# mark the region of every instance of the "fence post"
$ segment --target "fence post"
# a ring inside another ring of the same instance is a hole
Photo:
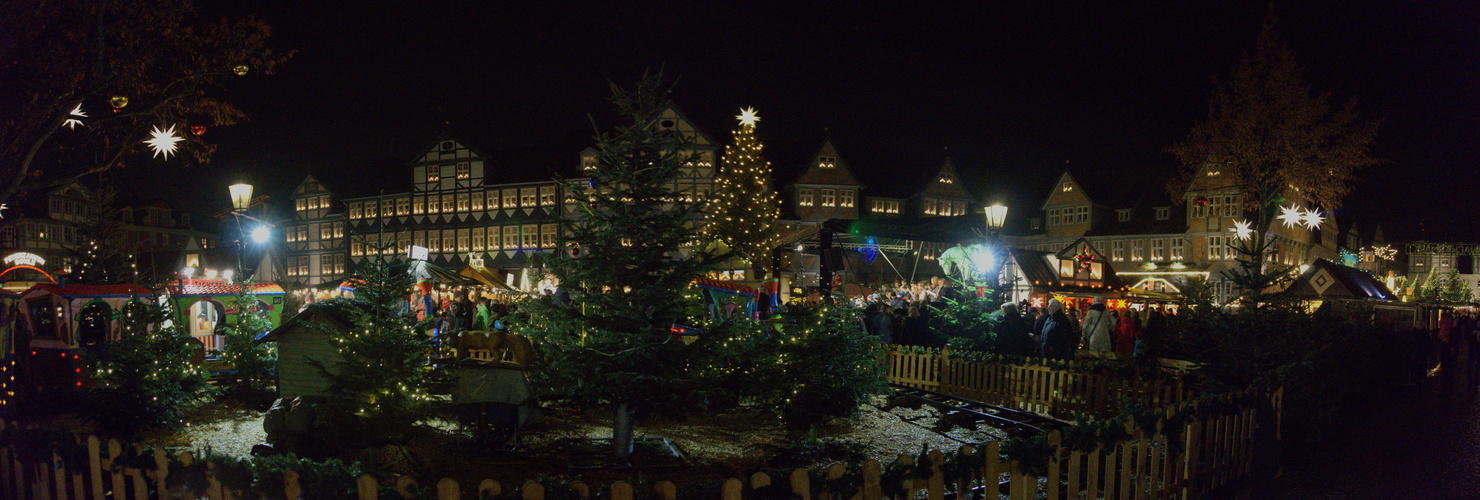
[[[90,481],[94,499],[103,499],[105,491],[103,485],[102,471],[103,469],[101,455],[101,444],[97,437],[93,435],[88,435],[86,439],[86,445],[88,457]]]
[[[502,494],[501,486],[498,482],[490,479],[486,479],[478,484],[478,493],[480,498],[495,497]]]
[[[611,500],[632,500],[634,495],[633,489],[631,485],[624,481],[617,481],[611,485]]]
[[[299,499],[302,495],[302,489],[299,483],[299,473],[290,469],[284,471],[283,478],[284,486],[284,494],[287,499]]]
[[[358,495],[358,500],[378,500],[378,481],[372,476],[367,474],[359,477],[356,482]]]
[[[570,486],[580,498],[585,499],[590,498],[590,487],[585,482],[579,481],[574,481]]]
[[[805,469],[797,468],[791,472],[789,479],[790,484],[793,494],[797,496],[800,500],[812,500],[808,475]]]
[[[757,489],[769,486],[771,485],[771,479],[765,472],[757,472],[751,476],[750,483],[751,489]]]
[[[950,394],[955,394],[954,387],[954,380],[951,376],[950,356],[951,352],[951,346],[947,343],[942,349],[938,355],[939,365],[937,380],[939,392]]]
[[[1047,469],[1047,498],[1051,499],[1055,499],[1059,498],[1061,474],[1060,456],[1062,455],[1061,450],[1061,433],[1057,430],[1052,430],[1048,435],[1048,443],[1051,453],[1048,460]]]
[[[931,463],[931,476],[927,484],[927,500],[943,500],[944,496],[944,474],[940,467],[944,462],[944,456],[942,452],[937,450],[933,450],[927,455]]]
[[[677,489],[675,484],[670,481],[660,481],[655,487],[655,492],[660,500],[677,500]]]
[[[742,496],[743,486],[740,480],[735,478],[729,478],[723,482],[721,489],[721,498],[724,500],[741,500]]]
[[[436,486],[436,494],[438,500],[460,500],[460,491],[458,483],[454,480],[450,478],[444,478],[439,480]]]
[[[882,496],[881,473],[881,465],[878,461],[870,459],[865,461],[862,467],[863,483],[861,490],[862,500],[879,500]]]
[[[544,488],[542,484],[532,481],[527,481],[522,485],[521,492],[521,500],[544,500]],[[630,486],[628,488],[630,491]]]

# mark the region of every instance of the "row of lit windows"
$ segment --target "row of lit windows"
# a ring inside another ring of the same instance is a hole
[[[469,162],[460,162],[455,164],[454,169],[455,178],[461,180],[466,180],[471,178],[471,166]],[[434,166],[425,167],[425,178],[427,182],[436,182],[441,180],[441,166]]]
[[[852,190],[819,189],[815,191],[817,195],[816,205],[824,207],[853,207],[855,203],[856,192]],[[798,206],[814,206],[814,189],[810,188],[800,188],[798,191]]]
[[[871,201],[871,212],[879,214],[898,214],[900,210],[900,202],[897,200],[880,200],[876,199]]]
[[[326,223],[318,224],[319,228],[318,240],[328,240],[340,238],[344,237],[344,223],[340,222]],[[285,240],[288,242],[303,242],[310,241],[309,237],[310,233],[309,230],[310,226],[306,224],[291,226],[285,227]]]
[[[320,263],[320,275],[336,275],[344,273],[345,257],[343,254],[326,254],[321,256]],[[290,257],[285,270],[288,276],[310,276],[311,272],[309,256]]]
[[[490,210],[554,206],[556,201],[556,186],[551,186],[500,189],[493,189],[481,192],[470,192],[382,199],[378,201],[352,202],[347,204],[349,218],[353,220],[386,217]]]
[[[1193,219],[1212,217],[1240,217],[1242,213],[1242,204],[1239,197],[1230,195],[1220,195],[1193,200],[1189,205],[1189,217]]]
[[[487,227],[403,232],[395,242],[355,241],[351,243],[350,255],[357,256],[374,255],[378,253],[385,255],[396,255],[413,245],[427,248],[430,253],[447,253],[534,249],[551,249],[555,248],[559,225],[555,224],[525,224]]]
[[[1154,208],[1156,220],[1169,220],[1170,207],[1156,207]],[[1134,209],[1117,209],[1117,220],[1121,222],[1125,222],[1130,220]]]
[[[1048,226],[1054,226],[1089,223],[1090,211],[1089,206],[1074,207],[1047,209],[1048,221]]]
[[[295,200],[295,205],[296,211],[327,209],[331,207],[330,199],[329,195],[320,195],[318,196],[300,197]]]
[[[965,215],[967,210],[967,202],[961,201],[940,200],[932,197],[922,197],[922,211],[924,215],[954,216]]]
[[[1172,238],[1169,244],[1167,239],[1157,238],[1156,239],[1116,240],[1110,242],[1111,252],[1111,260],[1117,262],[1126,261],[1126,252],[1127,240],[1129,244],[1129,260],[1133,262],[1149,261],[1153,262],[1166,261],[1178,261],[1183,260],[1185,253],[1186,240],[1179,238]],[[1149,258],[1146,251],[1149,246]]]

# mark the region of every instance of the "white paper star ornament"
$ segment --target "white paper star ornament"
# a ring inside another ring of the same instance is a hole
[[[151,132],[152,138],[141,142],[148,145],[153,149],[155,158],[163,154],[166,160],[170,157],[169,156],[177,151],[178,147],[177,143],[184,140],[183,138],[175,135],[175,126],[171,125],[168,129],[162,130],[156,125]]]

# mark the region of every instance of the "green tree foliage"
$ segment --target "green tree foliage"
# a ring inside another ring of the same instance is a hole
[[[725,149],[723,164],[716,179],[717,184],[714,203],[710,207],[708,229],[740,256],[753,264],[765,265],[771,254],[771,244],[776,238],[775,222],[779,215],[777,196],[771,186],[772,169],[768,161],[761,157],[762,144],[755,134],[755,124],[743,124],[734,131],[734,143]]]
[[[89,389],[84,402],[84,414],[97,423],[100,433],[128,438],[146,430],[158,428],[177,428],[184,425],[183,414],[202,403],[212,389],[208,383],[208,372],[193,362],[200,352],[200,346],[174,326],[162,325],[171,315],[151,296],[140,296],[121,307],[119,339],[89,353],[96,387]]]
[[[562,185],[584,212],[582,219],[563,222],[558,247],[563,250],[542,261],[574,299],[572,306],[545,300],[530,307],[530,316],[541,325],[528,330],[546,355],[539,373],[567,399],[583,404],[607,403],[638,414],[691,407],[708,388],[699,382],[696,359],[700,351],[676,339],[671,325],[685,322],[703,307],[688,291],[694,278],[714,268],[720,257],[692,244],[701,237],[696,225],[702,218],[703,202],[690,202],[671,186],[695,160],[690,137],[657,129],[656,120],[668,103],[668,90],[658,75],[647,75],[632,89],[613,86],[612,100],[625,122],[615,130],[597,134],[598,164],[587,187],[564,181]]]
[[[81,230],[82,244],[68,249],[75,259],[73,271],[64,278],[71,283],[99,285],[136,283],[138,277],[134,265],[133,252],[134,243],[123,230],[122,209],[114,207],[115,192],[110,189],[98,189],[90,202],[84,204],[92,214]]]
[[[272,29],[257,18],[208,20],[200,17],[192,0],[106,0],[38,1],[0,3],[0,74],[7,75],[0,91],[0,173],[0,202],[7,202],[13,194],[39,187],[61,185],[88,174],[150,159],[142,142],[153,126],[175,126],[186,155],[203,164],[215,148],[189,131],[192,126],[222,127],[244,120],[244,113],[219,97],[224,86],[241,68],[250,75],[271,74],[289,55],[276,54],[266,45]],[[113,97],[128,98],[126,107],[114,108]],[[62,128],[70,117],[82,120],[81,126]],[[86,118],[70,115],[79,105]]]
[[[1424,302],[1437,302],[1442,301],[1443,285],[1443,280],[1438,271],[1432,271],[1427,274],[1420,287],[1416,287],[1415,294],[1417,300]]]
[[[228,395],[258,406],[271,403],[273,392],[270,388],[276,384],[276,343],[257,342],[256,338],[273,328],[267,311],[259,310],[254,283],[247,281],[242,283],[228,306],[238,311],[235,322],[226,326],[223,331],[224,337],[219,359],[232,371],[223,377],[223,385]]]
[[[338,299],[327,301],[326,307],[338,307],[348,321],[348,329],[322,328],[339,355],[341,360],[331,366],[319,366],[330,381],[328,409],[344,421],[339,428],[349,443],[367,442],[374,444],[402,441],[416,424],[428,418],[434,404],[429,392],[431,371],[429,352],[433,340],[426,335],[427,321],[418,322],[405,305],[414,287],[413,279],[404,266],[392,264],[382,257],[361,262],[351,275],[357,283],[354,299]],[[382,248],[379,244],[365,242],[371,248]]]
[[[1444,302],[1456,304],[1467,304],[1471,302],[1473,298],[1471,289],[1466,279],[1460,273],[1457,269],[1451,269],[1447,276],[1445,277],[1440,294],[1440,300]]]
[[[940,322],[939,332],[953,349],[983,352],[993,352],[996,344],[996,336],[993,329],[1001,319],[1000,305],[1005,301],[1005,296],[996,290],[983,297],[971,296],[960,299],[945,299],[945,306],[939,314]]]
[[[762,381],[759,400],[779,409],[783,422],[793,429],[807,429],[835,418],[854,416],[871,397],[888,391],[877,338],[864,332],[860,320],[862,311],[841,298],[834,304],[822,304],[814,307],[800,306],[789,309],[784,315],[794,330],[784,337],[775,337],[775,350],[778,363],[772,364],[756,378]]]

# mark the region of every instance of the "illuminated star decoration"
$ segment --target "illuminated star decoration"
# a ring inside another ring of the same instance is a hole
[[[175,126],[171,125],[167,130],[161,130],[156,124],[151,132],[152,138],[141,142],[150,146],[154,151],[154,158],[162,153],[167,161],[169,155],[175,152],[178,148],[177,143],[185,139],[175,135]]]
[[[1301,217],[1301,222],[1308,230],[1313,230],[1319,227],[1325,219],[1318,210],[1306,210]]]
[[[1295,227],[1303,222],[1302,212],[1300,208],[1293,204],[1288,207],[1280,207],[1282,212],[1277,218],[1283,223],[1285,227],[1290,228]]]
[[[753,127],[760,119],[757,115],[755,110],[753,107],[749,107],[741,110],[741,115],[736,116],[742,126],[749,126]]]
[[[75,125],[82,125],[82,121],[75,118],[67,118],[62,125],[75,130]],[[81,109],[81,105],[79,102],[69,114],[69,116],[72,116],[84,118],[88,117]]]
[[[1234,221],[1235,228],[1234,229],[1237,237],[1242,240],[1249,240],[1252,234],[1251,222],[1246,220],[1242,221]]]

